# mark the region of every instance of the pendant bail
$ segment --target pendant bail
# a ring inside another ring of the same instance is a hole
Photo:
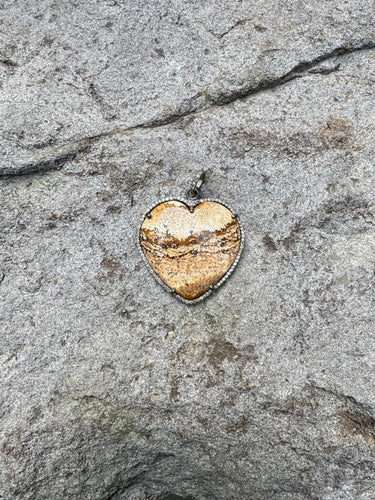
[[[193,199],[191,200],[197,199],[201,196],[200,195],[201,188],[205,179],[205,174],[207,173],[203,170],[201,174],[200,174],[195,182],[192,182],[191,187],[187,190],[186,195],[188,199]]]

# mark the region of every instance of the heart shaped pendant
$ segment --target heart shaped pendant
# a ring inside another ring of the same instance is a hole
[[[226,280],[232,272],[239,259],[243,244],[243,232],[237,216],[231,209],[221,202],[216,200],[201,200],[194,196],[194,201],[189,201],[173,199],[164,201],[152,208],[146,215],[140,227],[139,240],[142,253],[155,278],[170,292],[174,293],[179,299],[186,303],[195,303],[208,296]],[[198,195],[201,187],[196,184],[188,193]]]

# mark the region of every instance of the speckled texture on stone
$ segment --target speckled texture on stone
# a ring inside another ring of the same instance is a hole
[[[7,499],[153,499],[171,493],[201,499],[238,499],[373,498],[375,494],[375,356],[373,348],[375,329],[375,227],[374,178],[375,18],[373,0],[291,2],[282,1],[135,1],[1,0],[0,5],[0,297],[1,426],[0,431],[0,496]],[[193,307],[179,302],[157,285],[143,263],[137,247],[138,228],[144,212],[162,198],[184,196],[187,181],[195,177],[203,166],[209,170],[203,196],[227,201],[240,215],[248,241],[235,273],[217,293]]]

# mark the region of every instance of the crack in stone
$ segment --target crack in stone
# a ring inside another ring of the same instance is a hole
[[[324,67],[314,68],[309,71],[310,74],[317,74],[326,75],[334,72],[339,71],[340,67],[340,63],[332,67]]]
[[[220,40],[233,30],[239,26],[242,26],[254,20],[253,18],[246,18],[237,21],[225,31],[221,33],[217,33],[212,30],[208,28],[202,23],[200,23],[209,34],[216,38]]]
[[[18,64],[10,59],[6,58],[2,58],[1,60],[0,58],[0,64],[1,64],[7,67],[12,68],[17,67],[18,65]]]
[[[370,212],[367,213],[373,218],[371,220],[367,219],[365,215],[366,214],[361,213],[359,214],[363,219],[366,224],[371,224],[369,225],[375,226],[375,219],[374,214],[373,214]]]
[[[238,100],[242,100],[250,96],[267,90],[271,90],[288,82],[297,78],[302,78],[305,74],[314,73],[327,74],[339,69],[336,65],[334,69],[311,71],[322,62],[341,56],[365,50],[375,49],[375,41],[369,41],[358,45],[338,47],[331,51],[316,57],[310,61],[304,61],[299,63],[288,72],[281,76],[276,78],[266,78],[262,80],[256,85],[247,85],[237,90],[227,93],[221,93],[216,96],[207,96],[206,101],[203,105],[197,105],[185,110],[181,112],[176,112],[161,118],[133,126],[127,130],[132,130],[146,128],[158,128],[175,122],[185,117],[207,109],[213,107],[217,107],[230,104]]]
[[[322,68],[316,67],[323,62],[338,57],[375,48],[375,41],[370,40],[357,44],[337,47],[331,51],[320,55],[309,61],[303,61],[294,66],[291,70],[277,78],[265,78],[256,85],[247,84],[241,88],[228,93],[220,93],[216,95],[208,95],[204,92],[200,92],[193,97],[188,105],[184,102],[185,109],[176,111],[166,116],[145,122],[123,129],[116,127],[109,131],[100,133],[72,141],[68,141],[60,146],[72,144],[85,144],[85,148],[81,148],[59,156],[16,168],[0,168],[0,177],[26,175],[60,169],[65,163],[75,158],[77,154],[86,148],[88,144],[92,144],[102,138],[112,136],[116,134],[129,134],[138,130],[159,128],[175,123],[184,118],[212,108],[224,106],[268,90],[273,89],[308,74],[319,74],[326,75],[338,70],[340,65],[336,65],[332,68]]]
[[[372,407],[366,404],[359,401],[352,396],[331,389],[316,385],[313,383],[309,385],[312,389],[318,392],[330,395],[335,398],[342,402],[345,402],[356,408],[362,410],[360,411],[372,413],[373,410]]]
[[[63,167],[65,163],[74,160],[77,155],[81,150],[75,150],[63,154],[53,158],[43,159],[37,162],[24,165],[20,167],[16,168],[10,167],[0,168],[0,177],[13,176],[20,176],[38,173],[46,172],[52,170],[57,170]]]

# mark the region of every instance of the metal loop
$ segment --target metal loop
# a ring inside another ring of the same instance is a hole
[[[195,182],[192,183],[191,188],[187,190],[186,194],[189,199],[196,199],[200,197],[200,195],[201,187],[204,181],[205,177],[205,171],[203,171]]]
[[[198,199],[200,195],[200,190],[198,188],[194,187],[192,188],[190,188],[187,192],[187,197],[190,199]]]

